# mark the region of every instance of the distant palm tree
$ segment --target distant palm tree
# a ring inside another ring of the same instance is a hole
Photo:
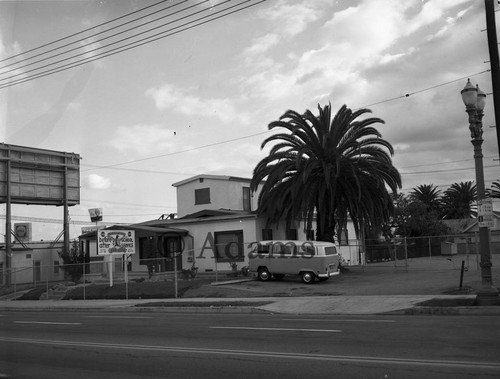
[[[476,186],[471,180],[466,182],[454,183],[445,191],[443,198],[443,219],[454,219],[471,218],[477,216],[477,209],[475,202],[477,199],[477,191]]]
[[[441,191],[439,191],[435,185],[430,184],[428,185],[424,184],[416,187],[410,192],[410,199],[413,201],[418,201],[422,203],[426,207],[427,211],[439,211],[441,207]]]
[[[363,220],[370,225],[379,225],[389,220],[393,207],[389,189],[395,192],[401,187],[401,176],[390,160],[394,149],[371,124],[384,122],[378,118],[368,118],[356,121],[358,117],[371,111],[367,109],[361,109],[354,112],[344,105],[333,118],[330,104],[322,108],[318,105],[319,115],[315,116],[311,111],[307,110],[303,115],[291,110],[286,111],[279,120],[269,123],[269,129],[283,128],[288,131],[273,135],[263,141],[262,148],[271,142],[275,142],[268,155],[258,163],[254,170],[251,187],[254,192],[263,183],[259,199],[258,213],[266,216],[269,222],[274,223],[285,221],[288,225],[297,220],[306,220],[305,230],[313,230],[313,221],[316,220],[316,239],[320,240],[333,241],[336,228],[345,226],[350,215],[357,232]]]
[[[491,189],[488,189],[487,192],[487,197],[492,198],[500,198],[500,181],[498,180],[494,182],[493,181]]]

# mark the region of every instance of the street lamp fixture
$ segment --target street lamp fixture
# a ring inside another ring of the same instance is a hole
[[[482,204],[485,197],[485,188],[482,147],[483,140],[482,135],[482,124],[483,112],[486,100],[486,95],[476,84],[475,88],[471,83],[469,78],[465,87],[461,92],[462,99],[466,107],[466,111],[469,117],[469,127],[471,134],[471,142],[474,147],[474,153],[476,177],[477,195],[478,206]],[[495,305],[500,303],[499,293],[497,289],[493,287],[491,266],[492,268],[489,235],[489,230],[487,226],[482,226],[479,222],[479,245],[481,261],[480,261],[482,285],[478,292],[476,301],[478,305]]]

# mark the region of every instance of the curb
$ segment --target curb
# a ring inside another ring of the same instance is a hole
[[[460,316],[496,316],[500,315],[500,307],[496,306],[475,306],[439,307],[417,306],[417,307],[381,313],[383,315],[429,315]]]
[[[150,313],[154,312],[169,313],[210,313],[233,314],[267,314],[274,313],[254,306],[186,306],[188,307],[176,306],[157,307],[151,306],[146,307],[140,306],[125,306],[123,307],[99,307],[89,308],[67,307],[44,307],[14,308],[16,307],[0,309],[0,312],[36,312],[40,311],[49,312],[83,312],[87,313],[98,312],[121,312],[125,311],[132,312]]]

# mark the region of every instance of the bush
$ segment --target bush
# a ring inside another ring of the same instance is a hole
[[[76,283],[80,281],[81,277],[83,276],[83,272],[85,260],[84,254],[79,251],[78,241],[74,240],[69,251],[57,252],[63,261],[64,265],[60,266],[65,272],[65,273],[72,281]]]

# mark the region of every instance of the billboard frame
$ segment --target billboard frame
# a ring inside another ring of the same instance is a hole
[[[2,143],[0,143],[0,204],[6,203],[5,249],[6,253],[6,284],[10,285],[12,254],[12,223],[11,208],[12,204],[64,206],[64,250],[69,252],[69,216],[68,207],[80,204],[80,161],[81,157],[77,154]]]

